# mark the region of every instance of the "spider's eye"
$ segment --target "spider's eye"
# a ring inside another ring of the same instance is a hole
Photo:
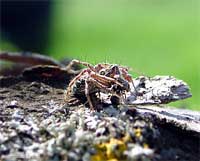
[[[105,75],[105,73],[106,75],[105,70],[102,70],[98,73],[101,75]]]

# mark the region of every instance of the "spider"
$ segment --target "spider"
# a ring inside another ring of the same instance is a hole
[[[94,110],[94,106],[91,98],[98,94],[100,99],[100,97],[101,93],[108,94],[114,96],[120,100],[124,98],[125,97],[125,93],[130,91],[130,83],[133,84],[133,82],[132,78],[128,73],[128,69],[127,67],[123,67],[115,64],[102,63],[94,66],[86,62],[84,62],[77,60],[72,60],[68,66],[67,65],[66,70],[70,71],[73,64],[80,64],[87,67],[88,68],[83,69],[76,77],[72,79],[67,88],[65,94],[65,100],[69,102],[69,97],[72,95],[79,99],[85,97],[86,97],[86,101],[88,102],[90,109]]]

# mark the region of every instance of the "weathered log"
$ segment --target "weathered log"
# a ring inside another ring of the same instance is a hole
[[[71,107],[67,106],[64,101],[64,91],[67,85],[74,75],[63,68],[53,60],[49,62],[47,58],[42,58],[40,62],[45,62],[44,65],[35,66],[25,69],[21,75],[14,77],[0,77],[0,160],[57,160],[72,160],[76,161],[83,160],[141,160],[166,161],[164,160],[199,161],[200,148],[200,112],[183,109],[175,109],[163,104],[187,98],[191,96],[188,85],[182,81],[170,76],[158,76],[151,78],[143,77],[139,77],[134,80],[134,86],[127,96],[123,105],[116,107],[109,104],[100,111],[92,111],[83,105]],[[13,60],[17,60],[22,61],[21,57],[15,57],[5,54],[0,59]],[[25,59],[34,66],[38,57],[35,58],[31,56]],[[49,64],[53,62],[53,66]]]
[[[140,77],[139,77],[134,80],[134,84],[135,88],[132,88],[131,93],[130,91],[127,95],[126,103],[129,104],[163,104],[183,99],[187,98],[192,96],[189,90],[189,86],[183,81],[179,80],[172,76],[156,76],[151,78],[149,77],[142,76]]]
[[[178,128],[180,128],[180,130],[191,132],[195,134],[200,135],[200,112],[196,111],[193,111],[185,109],[180,109],[170,108],[167,106],[163,106],[158,107],[158,106],[153,105],[151,106],[138,106],[136,107],[138,114],[143,115],[147,117],[153,118],[158,122],[169,124]]]
[[[0,52],[0,60],[11,61],[11,62],[27,64],[32,65],[50,65],[61,66],[61,63],[54,59],[48,56],[45,56],[37,53],[25,52],[20,52],[22,53],[16,52],[17,53],[11,52]]]
[[[80,160],[87,158],[86,160],[94,160],[98,158],[106,160],[110,159],[127,160],[154,160],[158,161],[169,160],[178,160],[186,161],[190,160],[199,161],[200,125],[200,112],[181,109],[168,108],[165,104],[162,108],[156,105],[123,105],[117,108],[111,106],[103,108],[101,112],[91,111],[84,106],[78,107],[70,107],[66,106],[63,100],[63,88],[59,89],[38,80],[28,80],[24,77],[13,78],[6,78],[4,77],[0,79],[0,157],[2,160],[16,160],[20,158],[22,160],[50,160],[57,157],[61,160]],[[114,147],[118,147],[116,150]]]

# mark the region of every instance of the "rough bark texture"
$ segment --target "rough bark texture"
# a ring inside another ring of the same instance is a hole
[[[81,160],[107,160],[111,159],[120,160],[135,160],[171,161],[175,160],[188,161],[199,161],[200,147],[200,112],[187,110],[170,108],[166,105],[122,105],[116,108],[112,106],[105,107],[101,112],[91,111],[86,106],[72,107],[67,107],[63,99],[64,90],[73,76],[64,72],[64,77],[53,77],[47,74],[53,74],[57,73],[61,76],[62,70],[52,67],[41,67],[38,71],[38,67],[34,71],[25,72],[23,76],[17,77],[1,77],[0,83],[0,160]],[[184,90],[184,98],[191,95],[182,86],[175,92]],[[161,97],[167,100],[174,100],[174,96],[170,97]],[[182,94],[178,96],[182,99]]]
[[[134,81],[135,89],[133,89],[132,88],[132,93],[129,93],[127,97],[126,103],[129,104],[162,104],[171,102],[191,97],[191,94],[189,90],[189,86],[184,82],[175,78],[172,76],[156,76],[152,78],[142,76],[137,78]],[[134,91],[135,91],[136,90],[136,96]]]

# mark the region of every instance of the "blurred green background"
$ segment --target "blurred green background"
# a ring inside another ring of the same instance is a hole
[[[142,73],[149,76],[162,75],[172,75],[187,82],[191,88],[193,97],[170,105],[174,106],[200,110],[200,65],[199,63],[200,57],[199,53],[200,49],[200,0],[108,0],[59,0],[57,1],[50,1],[50,5],[49,20],[45,27],[44,31],[48,33],[45,38],[40,44],[45,43],[41,48],[29,48],[33,52],[45,53],[58,59],[69,58],[74,58],[93,63],[105,62],[121,64],[133,68],[131,74],[135,77]],[[24,50],[11,41],[6,38],[6,36],[1,36],[1,50],[10,50],[19,51]]]

